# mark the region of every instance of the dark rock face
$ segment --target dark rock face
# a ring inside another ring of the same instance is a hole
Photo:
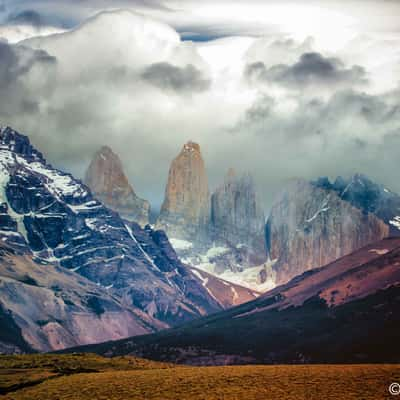
[[[57,170],[45,162],[41,154],[30,145],[28,138],[8,128],[1,128],[0,136],[0,238],[9,246],[32,255],[38,263],[51,263],[74,271],[119,296],[127,306],[133,305],[162,321],[172,325],[221,309],[221,305],[211,296],[196,277],[179,262],[163,233],[153,231],[149,228],[143,229],[138,225],[124,220],[93,197],[88,187],[70,175]],[[189,298],[193,289],[197,294],[193,301]]]
[[[400,236],[400,196],[381,185],[373,182],[367,177],[361,174],[357,174],[349,179],[339,177],[332,183],[326,178],[321,178],[312,184],[328,190],[334,190],[340,198],[350,203],[355,207],[366,213],[370,213],[374,214],[390,226],[390,236]]]
[[[117,212],[124,218],[138,223],[144,227],[149,221],[149,216],[150,206],[148,202],[138,197],[130,184],[124,172],[121,160],[109,147],[104,146],[96,152],[86,172],[84,183],[90,188],[93,195],[108,207]]]
[[[368,244],[380,240],[389,235],[389,226],[373,214],[355,207],[349,202],[339,197],[336,191],[325,188],[321,185],[314,185],[305,181],[296,181],[287,187],[278,197],[271,211],[266,228],[266,239],[268,249],[271,259],[276,260],[274,267],[276,284],[284,283],[305,271],[323,266]]]
[[[266,252],[264,236],[265,217],[260,207],[256,194],[255,186],[252,177],[248,174],[238,177],[232,168],[227,174],[223,183],[214,192],[211,197],[211,222],[213,242],[218,241],[225,242],[236,246],[240,245],[249,249],[249,258],[253,258],[253,260],[248,260],[247,264],[254,265],[262,264],[266,259]]]

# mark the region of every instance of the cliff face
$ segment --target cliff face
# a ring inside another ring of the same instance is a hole
[[[222,185],[219,186],[211,196],[211,222],[213,234],[213,240],[221,240],[236,245],[243,245],[248,247],[254,255],[254,265],[260,264],[266,260],[266,252],[264,236],[265,216],[261,209],[257,199],[255,187],[252,177],[248,174],[238,177],[232,168],[227,174]]]
[[[339,176],[332,184],[327,178],[320,178],[312,184],[328,190],[333,190],[337,193],[339,197],[365,212],[371,212],[390,226],[390,236],[400,236],[400,196],[383,186],[372,181],[367,177],[361,174],[356,174],[347,180]]]
[[[201,155],[200,146],[194,142],[189,142],[183,146],[180,153],[173,161],[170,167],[167,186],[166,185],[165,197],[157,223],[157,227],[165,230],[170,237],[192,240],[198,240],[206,237],[210,216],[210,205],[208,183],[204,162]]]
[[[358,209],[348,202],[341,199],[335,191],[323,189],[305,181],[296,181],[287,187],[280,195],[272,208],[266,227],[266,238],[268,250],[271,258],[277,260],[274,265],[276,283],[281,284],[304,272],[327,264],[368,244],[389,236],[389,226],[372,214]]]
[[[121,160],[109,147],[103,146],[94,156],[89,166],[85,176],[85,183],[91,190],[95,197],[96,197],[107,206],[118,213],[124,218],[138,223],[143,226],[149,222],[149,216],[150,206],[148,202],[138,197],[135,193],[124,172]]]

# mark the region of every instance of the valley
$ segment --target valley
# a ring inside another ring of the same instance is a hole
[[[256,363],[260,364],[299,363],[370,363],[398,362],[400,355],[400,349],[397,343],[400,324],[400,315],[397,310],[400,305],[400,238],[391,238],[372,244],[321,268],[306,272],[296,277],[286,284],[277,287],[261,295],[257,299],[222,312],[198,319],[182,326],[150,335],[142,336],[68,350],[91,352],[112,356],[129,354],[156,360],[175,362],[192,365],[215,365]]]
[[[0,400],[384,400],[400,398],[400,185],[398,177],[400,138],[400,1],[212,0],[182,0],[0,0]]]

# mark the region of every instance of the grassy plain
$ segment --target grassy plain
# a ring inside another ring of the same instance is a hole
[[[388,390],[390,383],[400,381],[400,365],[288,365],[266,366],[262,365],[213,367],[192,367],[176,366],[144,360],[132,357],[121,357],[109,359],[89,354],[81,355],[52,355],[6,356],[0,357],[0,389],[5,399],[46,400],[126,400],[193,400],[276,400],[327,400],[393,399]]]

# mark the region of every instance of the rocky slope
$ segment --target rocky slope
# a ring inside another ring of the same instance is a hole
[[[256,291],[219,278],[213,275],[195,267],[189,266],[190,270],[200,279],[203,285],[214,298],[221,304],[223,308],[229,308],[233,306],[245,303],[259,297],[260,293]]]
[[[271,258],[276,261],[273,267],[275,282],[279,284],[287,281],[305,271],[322,266],[354,251],[368,244],[381,239],[389,235],[389,226],[373,214],[357,208],[339,196],[336,191],[304,181],[298,180],[293,182],[281,192],[271,210],[266,227],[266,237],[268,250]]]
[[[165,193],[165,197],[157,223],[157,227],[166,231],[168,236],[180,239],[195,240],[200,242],[206,240],[208,226],[210,215],[210,208],[208,182],[204,162],[201,153],[199,144],[188,142],[183,147],[180,153],[172,162],[169,172],[168,181]]]
[[[149,216],[150,206],[149,202],[138,197],[130,184],[124,172],[121,160],[109,147],[103,145],[95,154],[86,172],[84,182],[91,190],[92,194],[104,204],[108,207],[117,212],[124,218],[138,223],[144,227],[149,221]]]
[[[0,128],[0,239],[10,247],[33,258],[35,262],[45,265],[51,264],[68,269],[88,279],[121,299],[123,306],[139,308],[151,317],[171,326],[222,309],[223,305],[218,300],[219,293],[210,294],[203,281],[179,261],[165,234],[147,227],[143,229],[138,224],[124,220],[93,197],[89,189],[79,181],[47,164],[42,154],[31,145],[28,138],[9,128]]]
[[[0,353],[26,352],[31,350],[48,351],[79,345],[119,339],[125,337],[153,332],[166,326],[135,307],[124,306],[121,300],[110,291],[97,285],[74,272],[58,266],[36,264],[30,255],[12,249],[0,243],[0,313],[4,318],[0,325]]]
[[[324,267],[307,272],[289,282],[266,293],[256,300],[177,328],[146,336],[81,348],[79,350],[110,355],[125,354],[138,354],[149,358],[194,364],[254,363],[362,363],[377,362],[398,363],[400,359],[400,349],[397,344],[400,331],[400,315],[398,311],[400,304],[400,238],[390,238],[367,246]]]

